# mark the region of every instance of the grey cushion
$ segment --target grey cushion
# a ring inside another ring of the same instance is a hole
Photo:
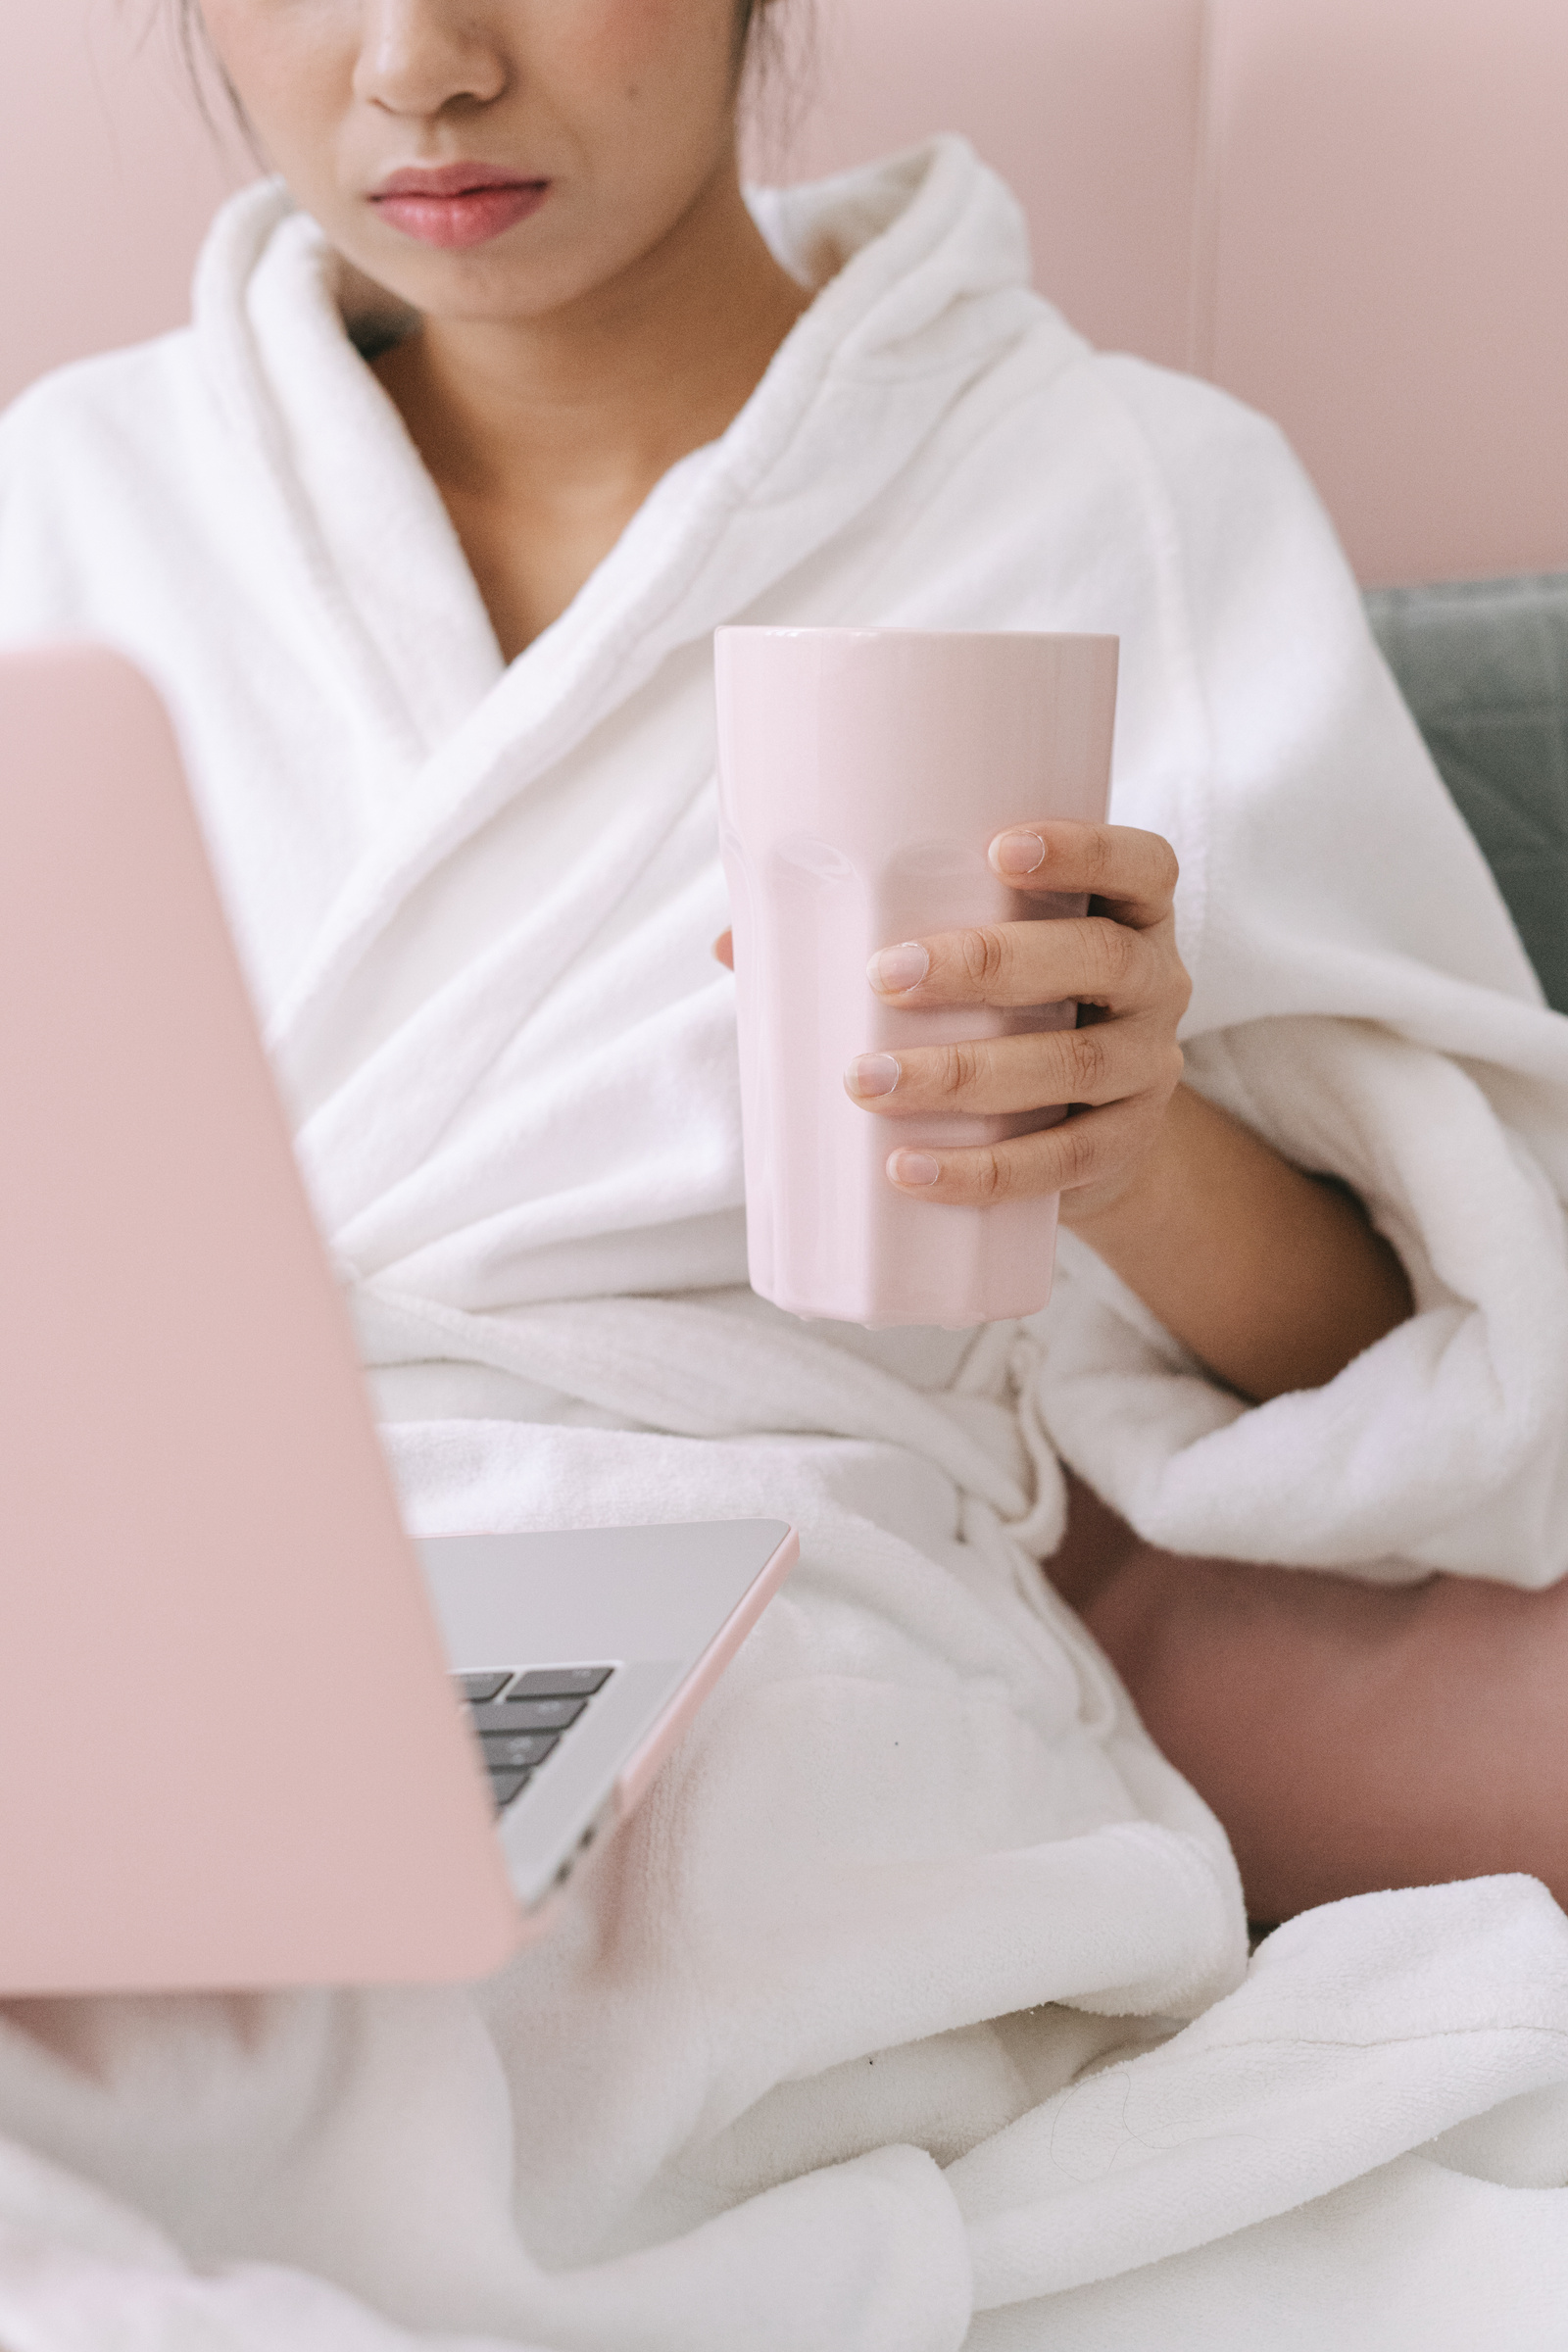
[[[1446,784],[1490,863],[1550,1004],[1568,1012],[1568,573],[1373,592],[1365,599],[1372,625]]]

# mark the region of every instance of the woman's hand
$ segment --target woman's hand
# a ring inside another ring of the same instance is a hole
[[[1348,1190],[1299,1171],[1249,1129],[1179,1083],[1183,1058],[1175,1037],[1191,989],[1175,946],[1172,905],[1178,862],[1163,839],[1129,828],[1048,821],[1000,835],[990,849],[994,867],[1018,891],[1089,896],[1085,916],[950,931],[882,951],[873,960],[872,984],[901,1008],[957,1004],[1026,1006],[1074,1000],[1087,1009],[1075,1028],[858,1056],[845,1082],[858,1104],[894,1121],[909,1112],[1021,1113],[1071,1105],[1060,1124],[993,1146],[891,1151],[888,1177],[904,1191],[941,1204],[1061,1194],[1060,1213],[1179,1340],[1242,1396],[1257,1399],[1323,1384],[1413,1311],[1402,1264]],[[732,962],[728,933],[714,951]]]
[[[860,1055],[845,1074],[848,1091],[863,1108],[890,1119],[935,1112],[992,1116],[1072,1105],[1072,1115],[1055,1126],[991,1146],[890,1151],[887,1173],[897,1188],[940,1203],[980,1203],[1061,1193],[1064,1222],[1096,1218],[1128,1192],[1153,1149],[1183,1066],[1175,1035],[1192,989],[1175,945],[1173,898],[1178,869],[1175,854],[1159,836],[1126,827],[1045,821],[1000,834],[989,849],[993,869],[1021,895],[1087,895],[1090,908],[1083,917],[1012,922],[945,932],[883,950],[868,967],[872,987],[903,1010],[963,1004],[1023,1008],[1075,999],[1083,1009],[1074,1028]]]

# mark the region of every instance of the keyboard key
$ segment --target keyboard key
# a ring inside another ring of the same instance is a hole
[[[495,1698],[511,1680],[513,1669],[462,1673],[453,1678],[460,1687],[464,1698],[471,1704],[478,1704]]]
[[[528,1698],[514,1700],[509,1696],[486,1710],[500,1728],[526,1730],[564,1730],[574,1723],[590,1702],[581,1698]]]
[[[524,1733],[512,1735],[486,1734],[482,1736],[482,1746],[487,1766],[492,1772],[534,1767],[546,1759],[559,1742],[559,1734]]]
[[[504,1773],[491,1773],[491,1786],[495,1803],[498,1811],[503,1810],[514,1800],[527,1786],[532,1776],[530,1772],[525,1770]]]
[[[514,1699],[559,1697],[590,1697],[597,1693],[614,1671],[612,1666],[586,1666],[532,1669],[522,1674],[514,1686],[510,1695]]]
[[[534,1730],[562,1731],[568,1727],[583,1711],[588,1702],[584,1700],[527,1700],[515,1703],[507,1699],[472,1708],[472,1722],[481,1733]]]

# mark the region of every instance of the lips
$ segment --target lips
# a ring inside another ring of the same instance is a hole
[[[380,217],[407,236],[435,247],[457,249],[483,244],[514,226],[538,210],[550,193],[549,179],[528,179],[500,168],[461,162],[437,167],[400,169],[387,176],[369,198]]]

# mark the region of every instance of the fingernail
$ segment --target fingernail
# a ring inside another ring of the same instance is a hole
[[[904,943],[879,952],[870,958],[867,969],[871,985],[881,994],[905,993],[925,979],[930,967],[928,952],[919,943]]]
[[[871,1098],[889,1095],[896,1089],[902,1074],[902,1066],[896,1058],[886,1054],[863,1054],[851,1060],[845,1072],[846,1083],[851,1093],[861,1098]]]
[[[1009,831],[999,835],[992,844],[991,857],[995,866],[1001,873],[1021,875],[1032,874],[1045,862],[1046,845],[1037,833],[1022,831]]]
[[[887,1162],[887,1173],[894,1182],[906,1186],[925,1187],[935,1184],[941,1175],[941,1163],[929,1154],[902,1149],[892,1153]]]

